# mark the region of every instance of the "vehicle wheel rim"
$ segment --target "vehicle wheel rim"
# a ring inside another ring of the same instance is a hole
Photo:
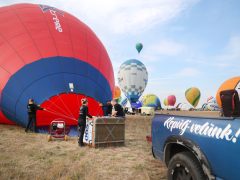
[[[172,176],[173,178],[171,179],[176,180],[193,180],[193,178],[187,167],[186,167],[182,165],[177,164],[173,171]]]

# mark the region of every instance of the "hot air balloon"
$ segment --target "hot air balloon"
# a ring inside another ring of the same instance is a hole
[[[141,43],[137,43],[136,45],[136,49],[138,52],[139,53],[140,53],[143,47],[143,44]]]
[[[129,100],[125,97],[121,97],[121,99],[120,104],[124,107],[127,105],[128,101]]]
[[[194,107],[195,107],[197,106],[200,99],[201,94],[199,89],[195,87],[194,87],[187,89],[185,92],[185,96],[188,102]]]
[[[141,107],[142,107],[142,102],[138,100],[136,103],[132,103],[131,106],[133,108],[137,109]]]
[[[239,98],[240,96],[240,76],[236,77],[234,77],[225,81],[219,88],[216,95],[216,99],[218,104],[221,109],[222,105],[220,97],[220,92],[225,90],[229,90],[236,89],[234,90],[238,91]]]
[[[89,111],[94,115],[102,115],[102,111],[99,106],[98,102],[104,103],[112,98],[112,92],[114,92],[114,77],[112,65],[108,55],[103,45],[92,30],[86,25],[75,17],[66,12],[50,6],[33,4],[17,4],[0,8],[0,31],[1,35],[0,40],[1,44],[0,48],[1,52],[0,57],[0,98],[1,115],[14,122],[25,127],[27,123],[27,112],[26,105],[29,98],[33,98],[38,103],[49,111],[39,111],[37,114],[37,126],[49,125],[52,120],[60,118],[65,120],[67,125],[76,125],[79,108],[81,104],[81,98],[87,98],[89,102]]]
[[[152,94],[146,94],[148,95],[144,95],[141,99],[142,107],[154,107],[156,111],[156,109],[161,109],[161,104],[159,99],[156,95]]]
[[[121,96],[121,91],[119,87],[117,86],[115,86],[114,90],[114,94],[113,98],[116,99],[120,98]]]
[[[142,94],[147,84],[148,80],[148,73],[146,68],[144,64],[138,60],[134,59],[130,59],[130,60],[125,61],[120,67],[118,74],[118,83],[122,91],[131,103],[133,103],[137,102],[137,101]]]
[[[167,106],[168,106],[168,99],[166,97],[164,100],[164,105]]]
[[[167,98],[168,105],[173,106],[175,105],[176,101],[176,97],[173,95],[169,95]]]

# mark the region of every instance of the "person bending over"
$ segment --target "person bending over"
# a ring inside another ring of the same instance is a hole
[[[87,99],[83,99],[81,100],[82,102],[82,106],[80,107],[80,111],[78,120],[79,132],[79,141],[78,139],[79,146],[82,146],[80,147],[84,146],[83,142],[83,138],[85,130],[86,124],[86,117],[88,116],[89,118],[93,118],[92,117],[88,112],[88,103]]]
[[[29,132],[27,131],[31,128],[35,133],[36,131],[36,116],[37,110],[45,110],[45,109],[40,107],[40,105],[35,104],[34,100],[33,99],[29,99],[27,107],[28,113],[28,122],[27,126],[25,130],[25,132]]]
[[[117,103],[117,102],[114,98],[111,102],[111,103],[113,107],[112,112],[112,116],[119,117],[125,117],[125,114],[123,109],[121,105]]]

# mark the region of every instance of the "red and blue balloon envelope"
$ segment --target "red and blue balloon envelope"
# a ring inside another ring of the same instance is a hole
[[[80,98],[87,97],[89,101],[89,110],[92,115],[102,115],[102,111],[98,102],[104,103],[112,98],[112,93],[114,89],[114,77],[112,65],[108,55],[103,45],[91,29],[86,25],[75,17],[66,12],[60,10],[49,6],[33,4],[17,4],[0,8],[0,76],[0,105],[1,109],[0,118],[0,122],[10,122],[5,119],[7,119],[25,127],[27,123],[27,103],[29,98],[33,98],[39,104],[48,110],[37,112],[37,125],[48,125],[53,120],[57,118],[65,119],[67,125],[76,125],[80,104],[81,106]]]

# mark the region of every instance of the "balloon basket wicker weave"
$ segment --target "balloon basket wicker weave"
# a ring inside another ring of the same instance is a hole
[[[94,120],[91,124],[91,126],[92,130],[85,130],[84,141],[85,144],[89,146],[94,148],[105,147],[124,146],[125,142],[125,118],[115,117],[117,118],[111,117],[99,117]],[[88,137],[88,138],[86,142],[86,137]]]

